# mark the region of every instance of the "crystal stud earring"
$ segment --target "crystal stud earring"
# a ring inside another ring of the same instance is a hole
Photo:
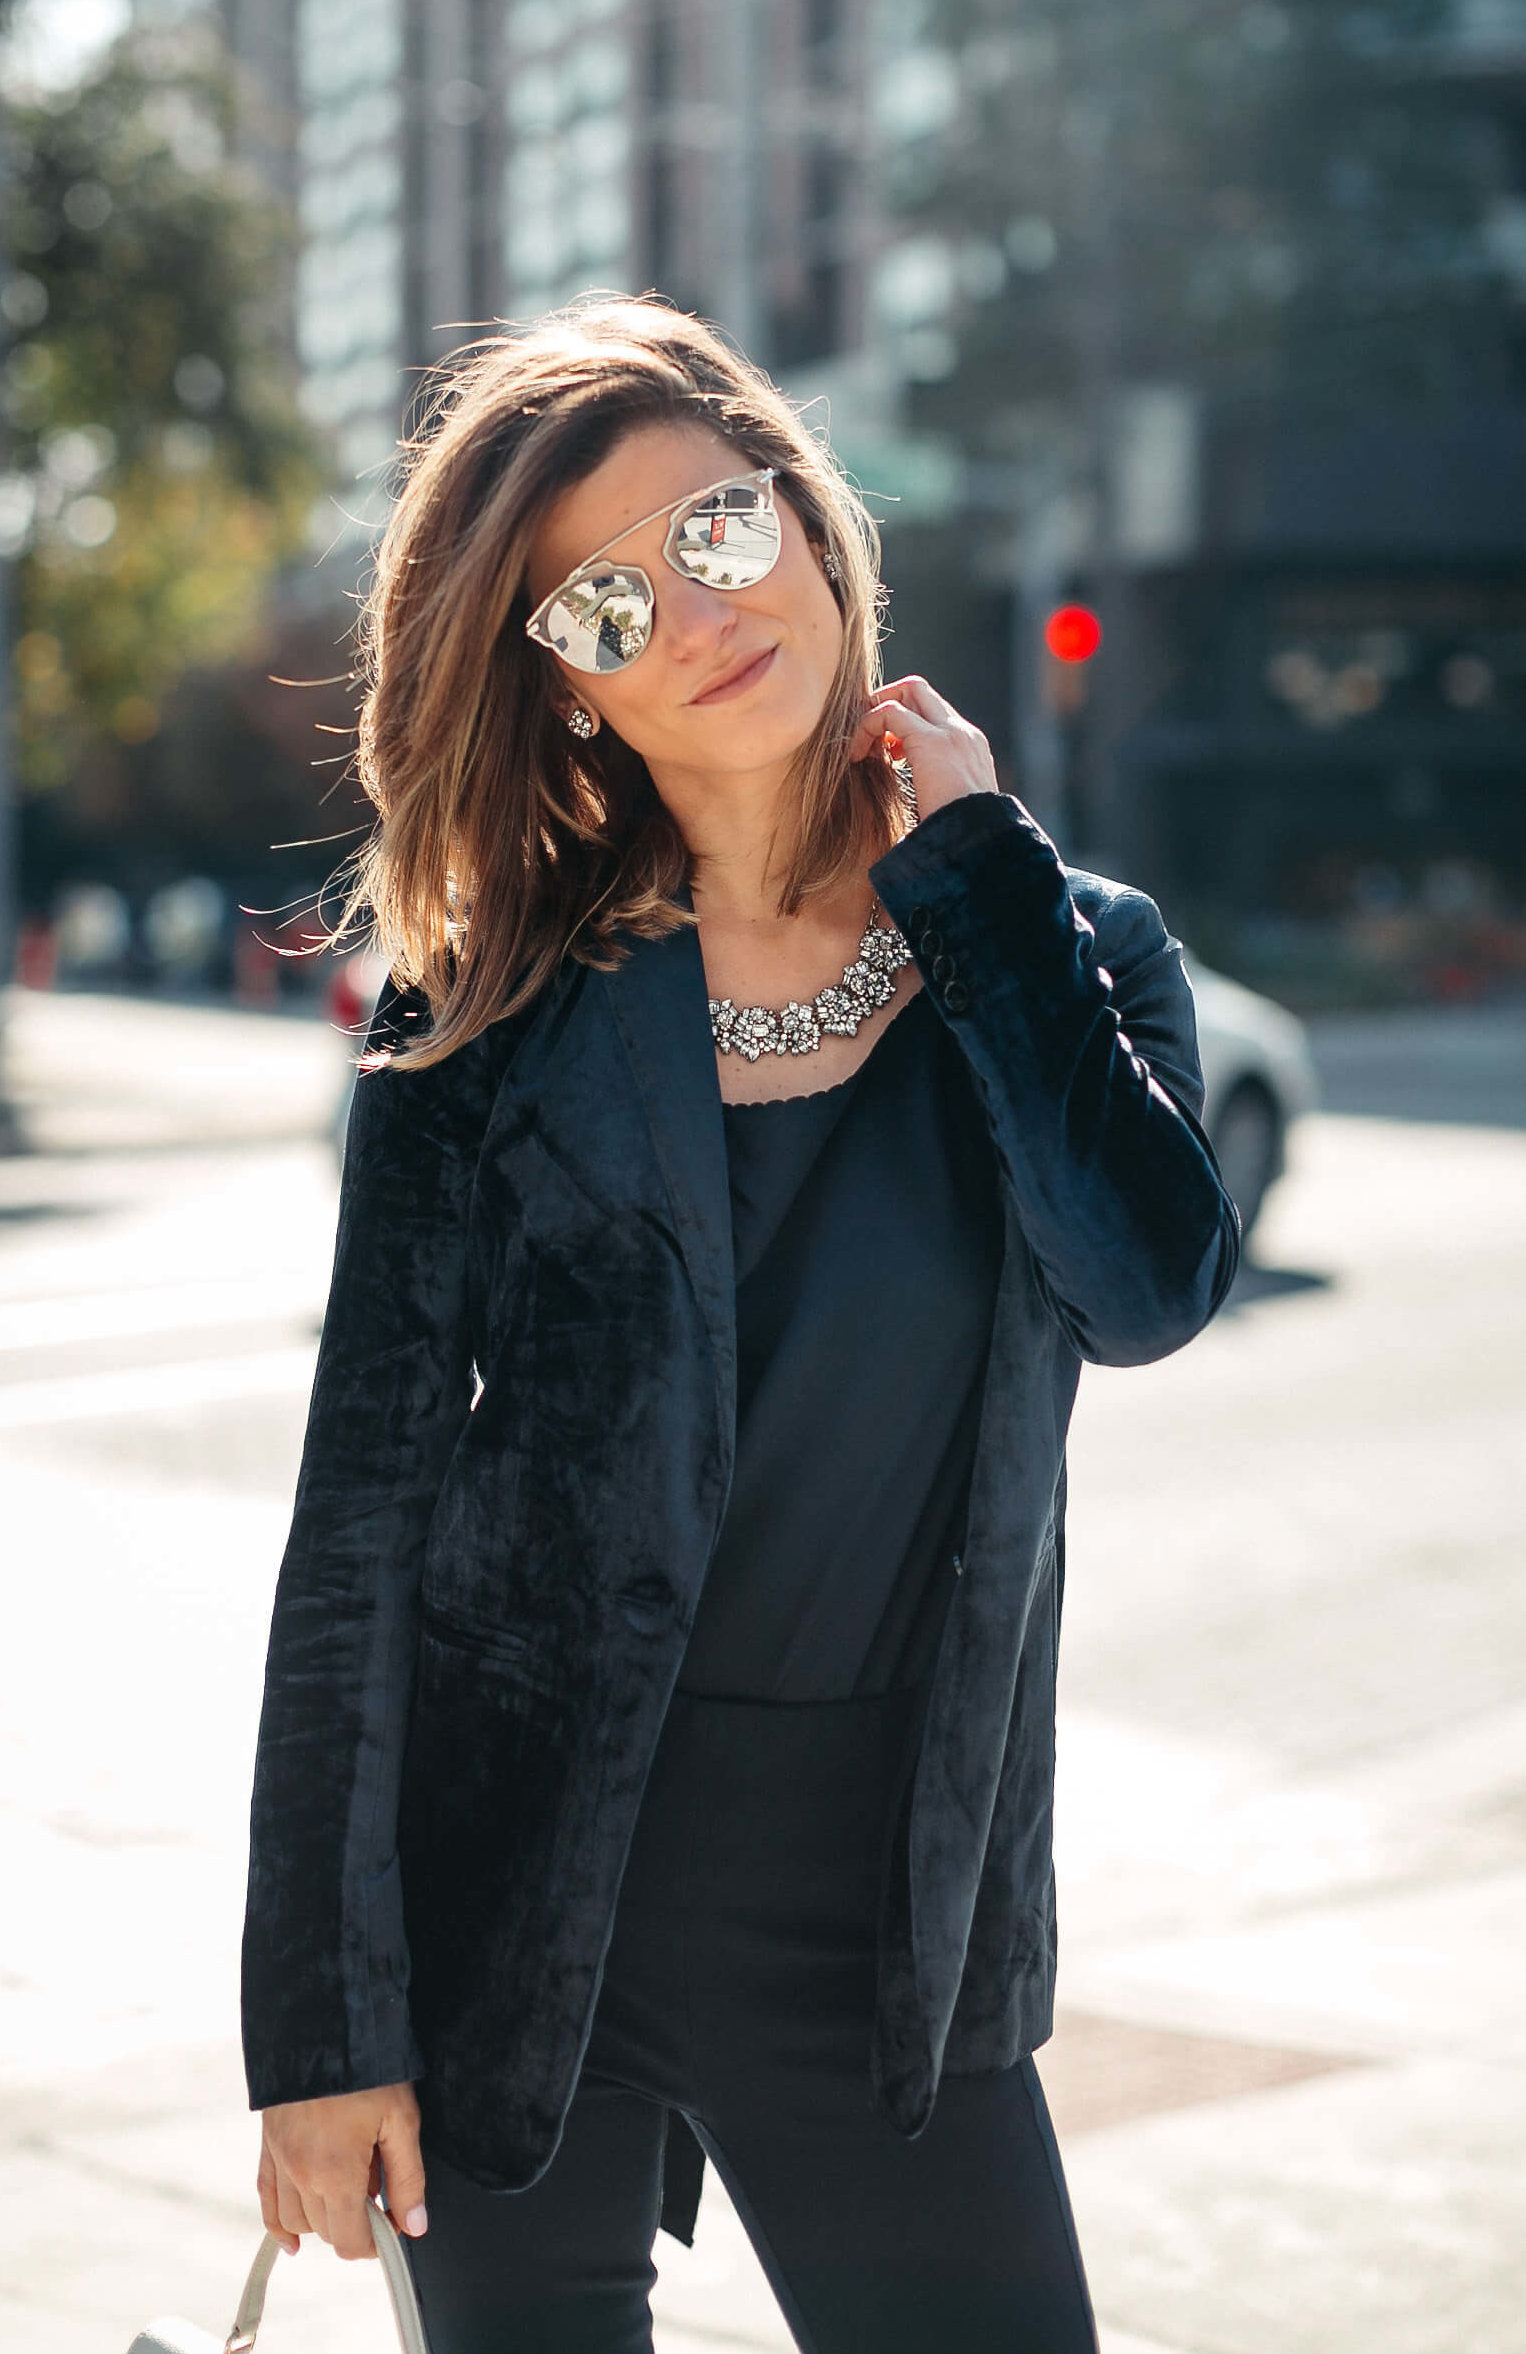
[[[841,580],[841,568],[838,560],[832,550],[828,549],[823,552],[821,560],[823,573],[829,582],[836,584]]]
[[[580,705],[574,707],[568,715],[566,723],[570,732],[579,740],[586,741],[592,738],[596,731],[596,723],[593,715]]]

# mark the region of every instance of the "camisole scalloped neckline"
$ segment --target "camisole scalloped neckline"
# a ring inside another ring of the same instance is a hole
[[[924,988],[914,992],[891,1018],[884,1030],[860,1063],[846,1077],[823,1088],[772,1098],[732,1100],[722,1099],[723,1114],[767,1112],[775,1115],[789,1108],[807,1104],[819,1105],[826,1099],[845,1093],[860,1081],[899,1024],[908,1018],[915,1003],[928,994]]]

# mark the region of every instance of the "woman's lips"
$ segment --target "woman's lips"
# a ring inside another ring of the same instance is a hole
[[[702,706],[727,700],[747,691],[763,677],[773,660],[777,648],[773,646],[766,649],[743,669],[733,673],[702,693],[691,699],[691,706]]]

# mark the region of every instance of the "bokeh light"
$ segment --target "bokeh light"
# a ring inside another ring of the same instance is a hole
[[[1044,639],[1047,649],[1057,659],[1069,665],[1088,662],[1099,650],[1103,641],[1103,630],[1098,616],[1088,607],[1078,604],[1065,604],[1051,613],[1045,625]]]

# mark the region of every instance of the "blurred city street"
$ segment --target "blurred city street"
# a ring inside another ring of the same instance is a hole
[[[1311,1026],[1328,1107],[1301,1127],[1230,1306],[1191,1349],[1146,1370],[1085,1372],[1074,1428],[1059,1760],[1063,2023],[1043,2059],[1109,2354],[1521,2354],[1526,2348],[1526,2036],[1518,1996],[1526,1895],[1521,1303],[1526,1269],[1526,1024],[1504,1007],[1331,1018]],[[235,2022],[247,1793],[271,1587],[284,1534],[332,1236],[336,1166],[327,1133],[343,1048],[319,1022],[115,998],[11,992],[11,1069],[34,1150],[0,1165],[0,1446],[9,1568],[0,1737],[0,1860],[10,1920],[0,1992],[0,2339],[18,2354],[97,2354],[169,2310],[222,2332],[260,2234]],[[789,2344],[713,2177],[695,2250],[660,2243],[662,2354]],[[386,2339],[377,2268],[341,2266],[310,2242],[271,2292],[279,2343],[297,2354],[372,2354]]]

